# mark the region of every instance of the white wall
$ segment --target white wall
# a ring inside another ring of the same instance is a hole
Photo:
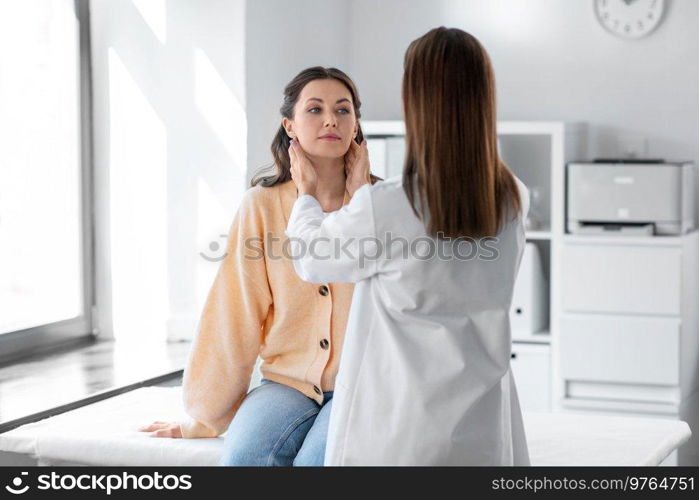
[[[191,336],[218,264],[204,259],[200,253],[216,259],[221,257],[227,231],[244,189],[246,166],[245,87],[245,0],[119,0],[92,0],[91,5],[94,98],[97,264],[99,322],[102,335],[137,341]]]
[[[666,1],[666,16],[655,32],[645,38],[634,41],[623,41],[606,32],[595,20],[592,0],[433,0],[352,0],[350,69],[363,97],[365,119],[401,119],[400,86],[404,53],[410,41],[434,27],[442,25],[464,29],[478,38],[489,52],[495,68],[498,94],[498,118],[502,120],[552,120],[583,121],[590,124],[590,156],[616,155],[623,151],[617,138],[647,141],[647,156],[699,161],[699,31],[696,27],[699,16],[699,2],[692,0]]]

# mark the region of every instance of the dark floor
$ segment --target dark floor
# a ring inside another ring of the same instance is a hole
[[[149,344],[121,344],[112,340],[107,340],[64,352],[35,356],[7,366],[0,367],[0,433],[22,425],[140,387],[155,385],[181,385],[181,376],[190,346],[190,342],[181,342]]]

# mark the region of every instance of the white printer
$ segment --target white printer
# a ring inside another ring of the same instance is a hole
[[[694,164],[690,162],[665,162],[661,160],[607,160],[601,159],[590,162],[572,162],[567,165],[566,195],[567,215],[567,232],[579,234],[662,235],[676,235],[685,233],[695,228],[694,211]]]

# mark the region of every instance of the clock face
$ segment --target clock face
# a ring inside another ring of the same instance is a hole
[[[664,0],[594,0],[595,12],[598,20],[602,26],[610,32],[622,38],[632,39],[639,38],[648,34],[660,23],[664,7]]]

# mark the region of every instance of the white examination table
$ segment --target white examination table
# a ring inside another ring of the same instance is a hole
[[[34,458],[39,465],[169,466],[216,465],[222,448],[223,438],[197,439],[154,438],[136,429],[155,420],[176,421],[184,417],[181,401],[181,387],[145,387],[49,418],[19,427],[0,435],[0,452],[13,452]],[[658,465],[690,438],[691,432],[686,422],[667,419],[625,417],[560,413],[524,412],[524,419],[532,466],[635,466]]]

